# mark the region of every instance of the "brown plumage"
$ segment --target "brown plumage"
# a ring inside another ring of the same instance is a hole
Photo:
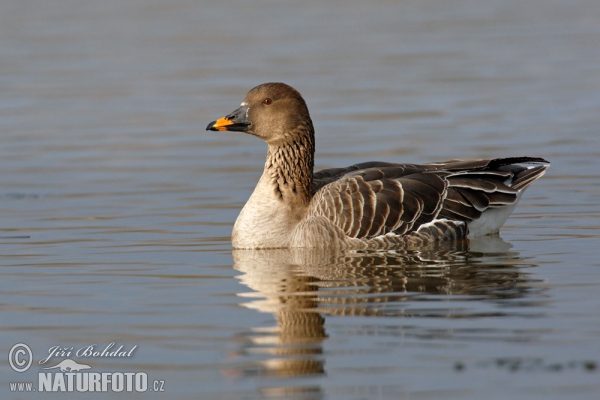
[[[366,162],[343,168],[332,168],[313,173],[314,155],[314,129],[305,101],[295,89],[282,83],[267,83],[253,88],[236,111],[208,125],[207,130],[223,130],[247,132],[265,140],[268,145],[267,157],[262,177],[235,224],[232,239],[234,248],[319,247],[364,248],[383,248],[405,246],[423,246],[443,240],[459,241],[468,235],[482,235],[497,232],[529,185],[544,174],[550,163],[541,158],[521,157],[466,161],[458,160],[420,165],[379,162]]]

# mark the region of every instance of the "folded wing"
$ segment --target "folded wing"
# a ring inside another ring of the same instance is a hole
[[[314,197],[311,204],[313,215],[324,215],[343,230],[347,236],[355,238],[370,238],[392,232],[399,235],[404,235],[417,230],[424,225],[442,218],[467,223],[480,219],[487,210],[511,206],[518,201],[519,193],[535,180],[542,176],[548,166],[545,160],[537,158],[521,157],[489,160],[462,161],[458,160],[421,165],[374,162],[361,163],[345,168],[328,169],[314,173]]]

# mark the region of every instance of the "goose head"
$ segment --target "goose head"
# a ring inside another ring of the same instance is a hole
[[[206,129],[213,131],[237,131],[249,133],[264,140],[270,145],[283,145],[297,140],[307,134],[312,137],[314,133],[312,123],[306,103],[298,91],[290,86],[283,83],[266,83],[255,87],[249,91],[238,109],[227,115],[209,124]]]

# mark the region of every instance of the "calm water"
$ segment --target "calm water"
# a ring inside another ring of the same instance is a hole
[[[87,393],[85,398],[256,399],[600,399],[600,61],[600,3],[596,1],[330,1],[221,1],[217,2],[165,1],[80,2],[10,1],[0,3],[0,347],[0,398],[82,398],[78,393],[10,393],[10,382],[37,382],[41,367],[53,366],[66,358],[91,366],[90,372],[146,372],[150,383],[163,380],[165,393]],[[457,158],[531,155],[552,160],[548,174],[530,188],[499,237],[472,242],[470,248],[430,252],[386,252],[232,251],[229,239],[232,224],[261,174],[266,146],[257,139],[240,134],[204,132],[207,123],[235,109],[249,88],[266,81],[284,81],[296,87],[306,97],[317,131],[317,169],[370,160],[421,162]],[[100,350],[112,343],[132,352],[129,358],[57,356],[40,366],[53,345],[75,350],[93,345]],[[23,374],[13,371],[6,360],[12,345],[26,343],[33,352],[33,366]]]

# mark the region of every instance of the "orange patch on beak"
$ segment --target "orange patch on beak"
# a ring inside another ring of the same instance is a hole
[[[227,126],[233,125],[235,123],[225,117],[222,117],[213,123],[211,128],[215,130],[222,131],[223,131],[227,130]]]

